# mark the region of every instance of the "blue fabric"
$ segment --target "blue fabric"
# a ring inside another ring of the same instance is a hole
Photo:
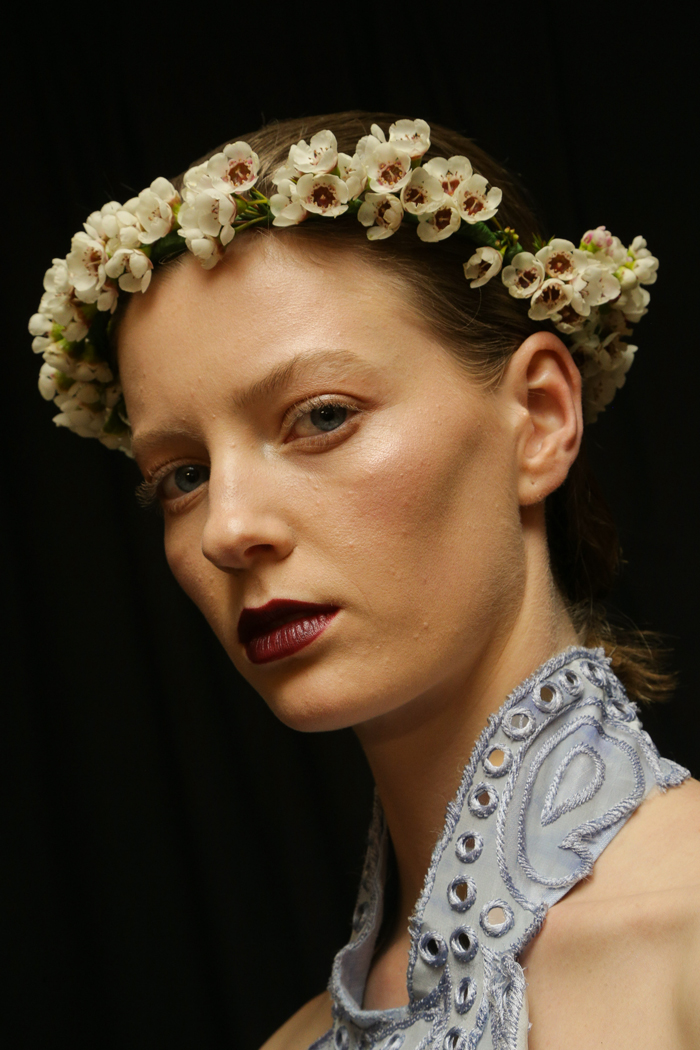
[[[388,833],[380,804],[376,802],[350,942],[336,955],[329,987],[333,1002],[334,1028],[314,1044],[314,1050],[465,1050],[521,1050],[527,1046],[527,1015],[524,975],[516,957],[539,930],[547,910],[592,869],[593,863],[641,802],[657,786],[662,789],[679,784],[690,775],[684,768],[659,756],[602,650],[569,649],[544,665],[512,693],[479,738],[447,816],[411,924],[412,944],[407,978],[409,1005],[381,1011],[362,1010],[362,997],[381,921]],[[488,756],[497,749],[506,757],[500,765]]]

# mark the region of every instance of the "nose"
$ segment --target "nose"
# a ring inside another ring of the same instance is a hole
[[[242,484],[239,476],[234,487],[223,478],[217,479],[212,471],[209,483],[208,502],[208,514],[202,534],[202,552],[209,561],[223,571],[247,570],[265,561],[273,562],[283,560],[293,551],[295,544],[293,531],[285,519],[282,507],[276,505],[274,485],[270,483],[263,489],[259,475]]]

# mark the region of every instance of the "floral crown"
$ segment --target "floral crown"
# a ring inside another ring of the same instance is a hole
[[[215,265],[236,233],[255,225],[294,226],[313,216],[356,215],[371,241],[391,237],[404,222],[412,222],[421,241],[439,241],[456,234],[466,237],[474,249],[463,270],[473,289],[483,286],[498,273],[512,296],[529,301],[529,318],[551,322],[566,338],[583,377],[585,419],[592,422],[623,384],[637,347],[625,342],[634,324],[646,313],[650,295],[643,286],[656,282],[658,263],[639,236],[626,248],[602,226],[584,233],[579,245],[557,238],[535,244],[535,254],[521,250],[518,234],[496,220],[503,192],[474,171],[466,156],[421,160],[430,146],[430,128],[424,120],[401,120],[389,127],[389,139],[376,124],[358,143],[353,156],[338,152],[335,135],[328,129],[290,146],[287,162],[271,176],[277,193],[268,198],[255,187],[261,162],[247,142],[235,142],[185,174],[181,194],[162,176],[123,205],[113,200],[89,216],[65,259],[54,259],[44,278],[44,295],[29,323],[34,352],[44,355],[38,384],[41,394],[61,409],[53,422],[130,454],[130,429],[121,388],[109,365],[109,329],[120,292],[146,292],[156,263],[187,248],[207,270]]]

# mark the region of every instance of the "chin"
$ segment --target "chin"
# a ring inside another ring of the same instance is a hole
[[[318,660],[301,661],[297,657],[280,663],[273,669],[269,664],[263,673],[248,663],[245,667],[237,660],[236,667],[262,698],[275,716],[288,727],[296,731],[310,733],[326,732],[353,727],[380,714],[382,696],[376,691],[366,694],[367,679],[358,682],[348,667],[344,673]],[[392,708],[395,704],[388,699],[387,706]]]

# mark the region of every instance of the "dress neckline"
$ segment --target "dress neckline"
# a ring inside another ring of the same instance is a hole
[[[475,1050],[524,1050],[527,1045],[528,1018],[524,975],[516,957],[539,930],[548,909],[593,868],[593,862],[651,790],[680,784],[690,772],[659,756],[602,649],[570,648],[544,664],[510,694],[496,714],[491,715],[464,770],[456,798],[448,805],[442,834],[435,847],[420,897],[410,922],[411,947],[407,977],[409,1004],[385,1010],[363,1010],[364,989],[382,919],[388,833],[380,802],[376,797],[350,940],[335,958],[329,988],[333,1003],[334,1027],[313,1046],[319,1050]]]

